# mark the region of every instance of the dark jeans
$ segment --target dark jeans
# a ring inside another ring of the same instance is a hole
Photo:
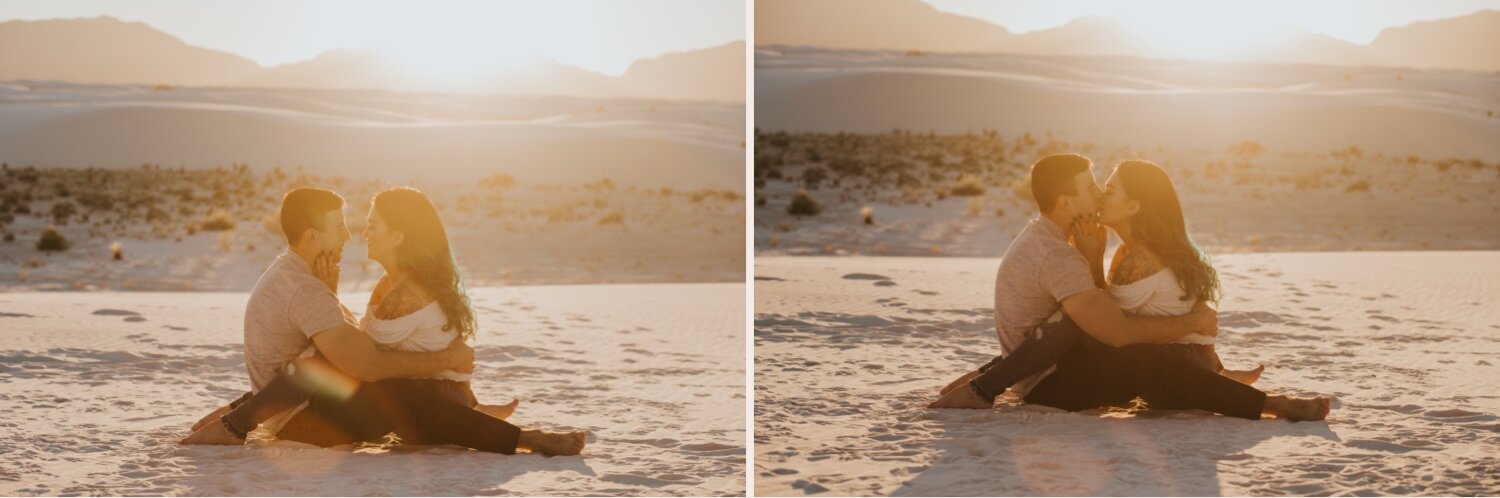
[[[484,451],[514,454],[519,438],[520,428],[472,408],[477,404],[465,383],[430,379],[391,379],[363,384],[349,377],[320,358],[302,358],[290,363],[294,367],[281,373],[257,393],[241,399],[240,405],[225,416],[225,420],[240,430],[248,430],[276,415],[307,402],[308,406],[296,415],[277,433],[276,437],[325,447],[376,440],[394,431],[407,444],[454,444]]]
[[[1210,349],[1172,345],[1134,345],[1121,348],[1109,347],[1090,337],[1066,316],[1062,321],[1044,325],[1040,336],[1026,340],[1012,353],[991,361],[971,383],[981,395],[992,398],[1017,382],[1056,364],[1057,368],[1027,395],[1024,401],[1069,410],[1079,410],[1123,403],[1140,396],[1154,408],[1199,409],[1243,418],[1258,419],[1265,400],[1264,393],[1219,375],[1220,365]]]

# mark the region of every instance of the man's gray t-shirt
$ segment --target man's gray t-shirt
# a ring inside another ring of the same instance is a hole
[[[311,266],[299,256],[289,251],[282,253],[261,276],[249,298],[245,314],[244,338],[246,367],[252,382],[252,389],[257,392],[272,380],[286,364],[298,357],[312,345],[312,337],[317,333],[346,323],[357,328],[357,322],[352,313],[339,302],[337,296],[313,274]]]
[[[1075,248],[1068,244],[1066,232],[1056,223],[1045,217],[1037,217],[1028,224],[1007,249],[997,272],[995,288],[995,303],[994,318],[1003,353],[1008,355],[1034,334],[1038,326],[1044,324],[1060,310],[1062,300],[1077,293],[1097,289],[1087,262]],[[1023,396],[1056,368],[1050,368],[1043,372],[1023,380],[1012,386],[1011,390]]]

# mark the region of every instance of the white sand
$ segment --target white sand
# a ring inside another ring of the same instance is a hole
[[[453,447],[320,449],[288,442],[263,442],[242,447],[179,447],[175,443],[200,416],[249,388],[241,354],[244,293],[0,293],[0,482],[0,495],[639,495],[729,495],[745,493],[744,288],[742,284],[680,284],[484,288],[471,291],[480,319],[474,390],[482,402],[523,401],[512,420],[524,427],[591,430],[590,444],[582,457],[503,456]],[[348,294],[343,301],[359,310],[368,294]]]
[[[243,162],[263,171],[277,165],[290,171],[300,165],[322,175],[370,175],[400,182],[412,179],[472,180],[495,173],[508,173],[525,183],[556,183],[612,177],[617,182],[653,187],[742,189],[744,118],[743,104],[656,100],[478,96],[365,90],[291,90],[228,88],[180,88],[161,92],[145,86],[12,82],[0,85],[0,158],[14,166],[130,168],[145,163],[204,168]]]
[[[833,50],[802,47],[756,47],[756,127],[765,130],[873,133],[900,128],[921,132],[958,133],[991,129],[1007,134],[1054,132],[1065,140],[1090,140],[1105,146],[1203,148],[1217,151],[1242,140],[1256,140],[1275,150],[1333,150],[1353,144],[1386,154],[1473,157],[1488,161],[1500,160],[1500,105],[1500,76],[1490,73],[1381,68],[1357,68],[1292,64],[1227,64],[1110,57],[1072,57],[983,54],[930,54],[913,58],[900,51]]]
[[[762,495],[1306,495],[1339,494],[1493,495],[1500,492],[1500,384],[1500,252],[1329,253],[1226,254],[1217,257],[1228,297],[1221,307],[1220,354],[1230,368],[1268,367],[1257,387],[1281,393],[1334,395],[1338,398],[1327,422],[1246,421],[1198,412],[1092,411],[1074,413],[1007,402],[989,411],[924,409],[944,383],[999,353],[990,315],[996,259],[757,257],[755,271],[756,494]],[[885,276],[894,285],[854,274]]]

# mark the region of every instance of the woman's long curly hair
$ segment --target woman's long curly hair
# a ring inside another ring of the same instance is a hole
[[[1127,197],[1140,203],[1140,210],[1131,217],[1131,229],[1138,241],[1158,257],[1163,265],[1172,270],[1185,293],[1184,300],[1190,300],[1218,303],[1221,297],[1219,278],[1208,257],[1194,242],[1189,234],[1179,199],[1170,178],[1161,167],[1152,162],[1140,160],[1127,160],[1118,164],[1116,169]]]
[[[374,208],[391,230],[402,232],[404,239],[395,249],[398,268],[408,271],[408,277],[437,302],[448,319],[443,330],[457,330],[466,340],[474,336],[477,327],[475,315],[463,284],[463,280],[452,252],[446,231],[434,205],[425,194],[411,187],[396,187],[379,192],[373,199]]]

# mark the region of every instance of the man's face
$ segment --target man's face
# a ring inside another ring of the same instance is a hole
[[[343,209],[335,209],[324,214],[323,225],[328,228],[321,231],[314,229],[317,241],[319,252],[332,254],[335,261],[340,261],[345,243],[352,237],[346,224]]]
[[[1079,195],[1068,197],[1072,207],[1074,216],[1097,214],[1099,204],[1099,200],[1102,196],[1102,191],[1090,170],[1078,174],[1074,179],[1074,187]]]

